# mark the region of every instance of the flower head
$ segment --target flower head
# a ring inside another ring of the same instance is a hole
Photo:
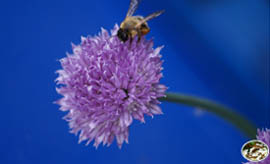
[[[266,144],[267,144],[270,149],[270,129],[264,129],[266,130],[261,129],[263,130],[258,129],[257,132],[257,139],[262,141]],[[262,161],[258,162],[248,162],[244,164],[270,164],[270,155],[268,155],[268,157]]]
[[[67,54],[67,57],[60,60],[63,69],[56,71],[59,75],[56,80],[59,87],[55,90],[64,97],[56,102],[62,111],[68,111],[68,114],[64,117],[69,123],[71,129],[71,133],[79,134],[79,143],[86,140],[88,145],[93,139],[95,148],[102,142],[109,146],[116,136],[117,143],[120,148],[125,140],[128,144],[129,127],[134,119],[144,122],[144,114],[151,116],[155,114],[163,114],[158,104],[160,103],[157,99],[164,96],[164,93],[167,88],[159,82],[162,75],[161,71],[162,67],[161,55],[159,53],[162,47],[153,49],[153,42],[143,38],[137,43],[136,38],[130,46],[129,42],[123,43],[117,38],[116,33],[119,28],[116,24],[110,35],[104,28],[98,36],[86,38],[82,37],[80,45],[72,45],[73,54]]]

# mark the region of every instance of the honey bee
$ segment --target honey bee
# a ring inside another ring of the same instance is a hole
[[[130,3],[130,4],[126,17],[122,23],[121,24],[119,29],[117,33],[118,38],[122,41],[125,42],[129,39],[130,39],[130,43],[132,43],[133,39],[136,35],[138,36],[138,40],[137,41],[139,42],[142,36],[147,34],[150,30],[149,25],[148,27],[147,21],[148,21],[160,15],[164,12],[164,10],[158,11],[151,14],[145,17],[141,16],[133,16],[134,13],[138,7],[140,0],[131,0]]]

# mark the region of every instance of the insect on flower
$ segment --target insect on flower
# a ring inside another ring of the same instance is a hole
[[[128,44],[122,44],[116,35],[119,28],[117,24],[111,31],[111,35],[107,30],[103,29],[100,34],[94,37],[82,37],[80,44],[72,46],[73,54],[69,54],[60,60],[62,68],[56,72],[60,75],[56,80],[58,85],[56,91],[63,96],[59,101],[55,102],[60,105],[60,110],[69,112],[63,119],[69,122],[70,132],[75,134],[79,134],[79,143],[86,141],[87,146],[92,140],[96,149],[101,143],[111,145],[115,138],[120,149],[124,142],[128,143],[129,131],[130,126],[135,119],[145,123],[144,115],[152,116],[162,114],[162,110],[159,106],[159,98],[164,97],[167,87],[159,82],[162,77],[162,63],[160,51],[163,47],[153,48],[153,40],[147,40],[143,37],[132,49],[128,49]]]
[[[151,14],[145,17],[141,16],[133,16],[134,13],[138,7],[140,0],[131,0],[130,3],[130,4],[126,17],[122,23],[121,24],[119,29],[117,33],[118,38],[122,41],[125,42],[129,39],[131,44],[133,39],[136,35],[138,36],[138,40],[137,41],[139,42],[142,36],[147,34],[150,30],[149,25],[148,27],[147,21],[148,21],[160,15],[164,12],[164,10],[158,11]]]

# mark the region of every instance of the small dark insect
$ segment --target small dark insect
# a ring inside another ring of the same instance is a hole
[[[164,10],[158,11],[151,14],[145,17],[141,16],[133,16],[133,15],[137,8],[139,4],[140,0],[131,0],[130,3],[130,4],[126,17],[122,23],[121,22],[120,28],[117,33],[118,38],[122,41],[125,42],[130,39],[130,43],[131,43],[133,39],[137,34],[138,38],[138,42],[139,42],[142,36],[147,34],[150,30],[149,25],[148,27],[147,21],[148,21],[160,15],[164,12]]]

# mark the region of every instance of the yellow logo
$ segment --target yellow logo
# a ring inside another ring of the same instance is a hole
[[[258,162],[264,160],[269,154],[269,148],[263,141],[257,140],[253,140],[246,142],[242,147],[241,152],[243,157],[249,161],[254,162]]]

